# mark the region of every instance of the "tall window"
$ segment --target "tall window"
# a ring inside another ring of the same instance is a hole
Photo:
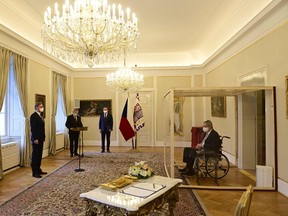
[[[64,132],[65,127],[66,117],[64,114],[64,106],[62,94],[61,88],[59,86],[58,91],[58,100],[57,105],[56,122],[56,132]]]
[[[12,60],[10,66],[10,71],[9,73],[7,91],[6,98],[8,103],[7,104],[9,108],[6,113],[8,114],[8,134],[10,137],[15,136],[21,136],[21,133],[23,125],[23,116],[24,116],[21,108],[20,103],[18,91],[14,77],[13,64]]]
[[[3,106],[0,114],[1,138],[3,139],[3,143],[10,141],[11,138],[16,138],[21,136],[21,132],[23,127],[24,120],[23,122],[23,113],[20,104],[19,96],[14,76],[13,57],[11,62],[10,60],[10,67],[9,71],[7,89]]]

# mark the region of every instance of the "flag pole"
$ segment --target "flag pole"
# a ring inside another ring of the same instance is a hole
[[[134,149],[134,139],[132,137],[132,149]]]
[[[137,132],[135,132],[135,149],[137,149]]]
[[[136,148],[134,146],[134,140],[133,136],[131,140],[132,144],[132,149]],[[127,94],[129,100],[130,97],[130,92],[128,90]],[[126,63],[125,61],[125,65],[126,67]]]

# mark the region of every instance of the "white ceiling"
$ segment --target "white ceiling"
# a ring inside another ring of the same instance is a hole
[[[202,65],[206,63],[229,43],[234,40],[246,31],[254,23],[275,7],[282,0],[175,0],[108,0],[108,4],[119,3],[125,8],[129,7],[137,15],[141,37],[139,41],[137,50],[128,57],[128,64],[137,65],[141,67],[178,66]],[[37,46],[42,47],[41,36],[41,28],[43,21],[43,14],[49,5],[52,9],[56,0],[0,0],[0,3],[4,4],[21,17],[22,22],[14,22],[9,18],[0,15],[0,20],[3,25],[30,41]],[[58,0],[58,4],[61,5],[66,1]],[[83,67],[78,65],[73,65],[74,68]],[[28,23],[30,27],[24,27]]]

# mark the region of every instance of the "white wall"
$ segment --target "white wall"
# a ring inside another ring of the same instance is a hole
[[[163,107],[165,104],[163,98],[164,94],[171,88],[192,88],[195,82],[199,87],[202,83],[201,75],[195,75],[196,79],[192,82],[194,75],[184,76],[152,76],[145,77],[144,91],[148,89],[155,93],[155,108],[154,106],[155,114],[155,120],[156,128],[154,133],[156,138],[156,143],[163,143],[163,114],[164,116]],[[120,100],[120,96],[113,92],[107,89],[105,82],[107,78],[103,77],[73,77],[73,94],[75,99],[85,100],[90,99],[112,99],[112,112],[114,119],[114,130],[111,135],[111,141],[117,145],[117,132],[121,115],[122,114],[123,104],[119,104]],[[199,120],[199,115],[195,115],[196,120],[192,120],[191,98],[186,98],[183,105],[184,107],[185,117],[183,118],[184,122],[184,137],[177,136],[176,140],[182,142],[191,143],[191,129],[193,122],[201,122],[201,126],[204,119]],[[94,117],[82,117],[83,123],[90,128],[85,134],[86,144],[99,145],[101,138],[98,132],[98,128],[99,116]],[[203,106],[200,99],[201,105],[199,102],[195,107]],[[121,110],[121,112],[117,112],[117,110]]]

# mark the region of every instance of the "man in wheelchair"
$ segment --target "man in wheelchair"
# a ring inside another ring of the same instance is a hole
[[[186,165],[183,169],[179,169],[179,171],[186,175],[187,175],[191,176],[195,174],[195,171],[193,170],[193,166],[195,159],[197,156],[197,151],[201,151],[199,150],[203,149],[206,151],[213,151],[216,153],[218,153],[221,146],[221,142],[219,134],[213,129],[213,125],[211,121],[209,120],[205,120],[203,126],[204,137],[203,140],[194,148],[192,148],[188,147],[184,148],[183,156],[183,160],[186,164]]]

